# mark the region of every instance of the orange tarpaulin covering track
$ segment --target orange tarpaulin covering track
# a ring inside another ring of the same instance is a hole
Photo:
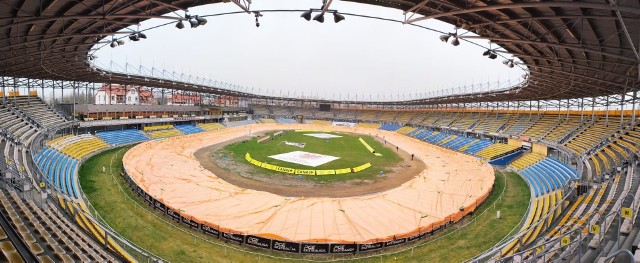
[[[161,141],[148,141],[133,148],[124,155],[124,167],[135,183],[151,196],[188,218],[225,231],[299,242],[364,243],[383,241],[409,236],[428,231],[449,221],[457,221],[465,214],[475,209],[489,194],[495,179],[492,167],[470,156],[428,144],[397,133],[374,129],[333,126],[331,130],[366,134],[382,137],[415,156],[426,164],[426,168],[412,179],[396,188],[373,194],[342,198],[315,197],[311,198],[282,196],[267,192],[238,187],[219,178],[212,172],[203,168],[194,156],[195,150],[257,132],[292,129],[327,129],[327,126],[320,126],[297,124],[256,124],[247,126],[229,128],[216,131],[177,137]]]

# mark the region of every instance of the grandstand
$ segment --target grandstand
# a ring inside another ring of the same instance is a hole
[[[196,125],[206,131],[211,131],[221,129],[225,127],[225,126],[219,123],[200,123]]]
[[[175,125],[175,128],[179,130],[181,133],[186,134],[192,134],[202,132],[204,132],[204,129],[200,127],[190,124],[183,124],[179,125]]]
[[[130,129],[128,130],[118,130],[110,131],[96,132],[96,136],[109,144],[113,146],[131,143],[142,141],[149,139],[146,135],[139,131],[134,129]]]
[[[442,41],[459,43],[469,37],[491,41],[491,45],[476,47],[478,52],[498,52],[505,65],[524,69],[522,80],[505,87],[501,83],[448,89],[444,92],[430,92],[431,83],[426,79],[422,86],[429,95],[402,101],[390,88],[390,97],[399,100],[377,101],[314,99],[257,94],[229,84],[178,74],[157,74],[157,68],[123,66],[125,72],[114,71],[120,67],[100,68],[94,61],[97,51],[140,39],[148,29],[143,22],[150,18],[169,19],[169,26],[200,25],[207,14],[186,17],[183,12],[212,1],[6,1],[0,11],[0,27],[7,30],[0,38],[0,179],[0,262],[166,262],[125,239],[92,211],[77,178],[81,164],[97,153],[147,140],[207,132],[232,127],[275,122],[286,125],[296,123],[295,115],[302,115],[308,124],[333,125],[333,121],[379,132],[426,143],[475,156],[479,160],[516,172],[531,188],[531,201],[526,215],[513,234],[467,260],[477,262],[640,262],[640,219],[640,173],[638,166],[640,142],[638,99],[640,54],[637,22],[640,6],[637,1],[550,1],[512,2],[378,1],[354,1],[401,10],[407,15],[398,21],[414,26],[420,20],[435,19],[454,24],[455,32],[443,32]],[[112,93],[117,102],[99,106],[89,93],[113,84],[128,86],[163,95],[135,105]],[[354,249],[353,254],[365,252],[384,261],[392,243],[366,243]],[[240,253],[253,233],[218,233],[217,237],[229,241],[233,237],[243,239],[229,253]],[[271,257],[302,259],[304,251],[284,255],[251,250],[251,259],[260,261]],[[423,231],[414,241],[404,236],[391,241],[415,244],[429,239]],[[342,256],[326,249],[332,260],[360,260],[359,255]],[[399,251],[401,261],[430,261],[428,256],[415,259]],[[175,219],[193,228],[194,222],[175,211]],[[250,13],[248,3],[233,1],[233,6]],[[318,104],[331,104],[331,111],[319,111]],[[340,18],[330,1],[324,6]],[[386,248],[369,252],[362,248],[378,246]],[[142,194],[149,206],[162,209]],[[166,91],[171,93],[171,105],[167,102]],[[190,97],[187,104],[180,97]],[[348,216],[349,210],[339,209]]]

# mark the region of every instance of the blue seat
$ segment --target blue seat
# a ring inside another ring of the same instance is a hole
[[[200,127],[189,124],[185,124],[187,125],[175,125],[175,128],[181,131],[182,133],[187,134],[192,134],[197,133],[204,132],[204,129],[200,128]]]
[[[521,172],[525,179],[531,186],[532,189],[534,194],[534,197],[537,197],[540,193],[540,188],[537,182],[533,181],[531,178],[531,176],[528,171],[523,171],[525,170],[521,171]]]
[[[132,143],[146,140],[150,139],[148,137],[138,130],[134,129],[129,129],[127,130],[118,130],[112,131],[96,132],[96,136],[113,146],[118,145]]]
[[[384,130],[391,131],[395,131],[401,128],[403,126],[396,124],[390,123],[386,123],[379,127],[379,129]]]

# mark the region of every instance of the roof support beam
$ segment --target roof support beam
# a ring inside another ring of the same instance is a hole
[[[550,1],[548,2],[528,2],[509,4],[500,4],[476,7],[429,15],[422,17],[409,20],[405,23],[413,23],[424,20],[431,19],[435,19],[443,17],[449,17],[453,16],[485,11],[493,11],[503,9],[535,8],[551,8],[555,7],[574,8],[585,8],[606,10],[623,12],[638,15],[640,15],[640,9],[631,7],[627,7],[613,6],[605,4],[584,2],[564,1],[560,2],[556,1]]]
[[[516,39],[509,39],[492,37],[472,36],[461,35],[457,38],[468,39],[484,39],[489,40],[493,42],[512,43],[526,44],[544,46],[550,46],[559,48],[572,49],[585,52],[594,53],[606,56],[623,60],[632,61],[638,61],[634,58],[629,58],[629,57],[613,53],[598,51],[600,50],[587,49],[583,47],[578,45],[562,44],[546,42],[542,42],[526,40]],[[616,48],[614,47],[608,47],[611,48]],[[625,50],[620,48],[620,50]]]
[[[620,11],[616,9],[614,11],[616,14],[619,24],[620,23],[626,38],[629,43],[630,46],[634,52],[637,61],[640,63],[640,51],[636,49],[633,39],[632,39],[626,26]],[[611,6],[616,7],[617,7],[617,5],[616,0],[609,0]]]

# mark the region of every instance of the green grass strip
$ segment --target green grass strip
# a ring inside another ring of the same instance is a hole
[[[116,232],[152,253],[172,262],[266,262],[303,261],[300,255],[277,253],[266,250],[249,248],[245,246],[230,245],[170,221],[167,216],[149,208],[126,185],[124,179],[120,176],[123,152],[118,148],[107,151],[90,158],[82,165],[79,173],[81,186],[95,210]],[[463,224],[457,224],[423,241],[389,250],[378,251],[389,255],[379,255],[363,254],[354,256],[367,258],[357,259],[350,256],[306,257],[305,260],[332,260],[362,262],[378,261],[429,262],[458,262],[468,259],[489,248],[502,239],[517,225],[525,214],[529,201],[529,190],[524,180],[514,173],[497,173],[493,192],[472,216],[465,218],[466,223],[477,218],[460,231],[454,231]],[[114,154],[112,174],[102,172],[103,165],[108,169]],[[501,210],[502,218],[498,220],[494,217],[497,210]]]

